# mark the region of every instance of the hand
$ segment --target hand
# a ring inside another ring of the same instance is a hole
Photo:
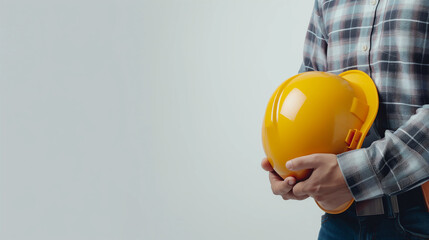
[[[309,196],[304,194],[299,196],[295,196],[293,192],[291,191],[297,180],[293,177],[288,177],[283,180],[274,170],[271,165],[267,159],[268,158],[264,158],[262,161],[261,165],[263,169],[269,172],[269,178],[271,186],[272,192],[276,195],[280,195],[285,200],[293,199],[298,200],[302,200],[308,198],[308,197]]]
[[[338,164],[336,155],[332,154],[313,154],[307,156],[299,157],[291,160],[286,163],[287,169],[295,171],[305,169],[313,169],[312,173],[308,179],[302,182],[297,183],[293,188],[294,195],[298,197],[303,196],[311,196],[324,208],[328,210],[333,210],[345,203],[350,201],[354,198],[347,186]]]

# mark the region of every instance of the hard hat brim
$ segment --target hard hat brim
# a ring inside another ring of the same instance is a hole
[[[366,99],[367,104],[369,108],[368,109],[367,117],[362,126],[361,129],[359,129],[363,137],[359,141],[356,147],[358,150],[362,145],[364,140],[376,117],[378,112],[379,102],[378,94],[377,89],[372,79],[365,73],[359,70],[349,70],[338,75],[347,80],[354,89],[356,94],[360,95],[359,98]]]

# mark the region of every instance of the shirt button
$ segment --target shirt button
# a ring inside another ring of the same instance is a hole
[[[377,4],[377,0],[372,0],[370,1],[371,5],[376,5]]]
[[[363,45],[362,48],[363,51],[367,51],[368,50],[368,46],[367,45]]]

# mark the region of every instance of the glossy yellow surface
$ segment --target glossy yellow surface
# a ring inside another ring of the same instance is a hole
[[[350,70],[339,75],[323,72],[307,72],[299,74],[287,80],[281,84],[270,98],[263,121],[262,136],[263,147],[269,161],[277,173],[283,178],[293,176],[299,180],[304,180],[311,174],[310,170],[298,171],[290,171],[284,166],[287,161],[297,157],[317,153],[331,153],[338,154],[353,149],[360,148],[366,135],[376,116],[378,109],[378,95],[375,85],[368,75],[358,70]],[[333,213],[339,213],[346,210],[352,202],[343,204],[336,209],[322,209],[326,212]]]

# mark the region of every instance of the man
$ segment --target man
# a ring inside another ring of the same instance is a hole
[[[263,169],[270,172],[269,177],[273,193],[287,199],[303,200],[308,197],[313,197],[323,206],[336,206],[354,198],[356,202],[346,212],[339,214],[324,214],[318,239],[429,239],[429,214],[426,208],[420,185],[429,180],[429,0],[316,0],[312,17],[308,29],[304,46],[304,58],[300,72],[309,71],[323,71],[338,74],[347,70],[356,69],[366,72],[374,81],[378,88],[380,102],[378,115],[373,127],[371,137],[379,135],[361,149],[348,152],[339,155],[329,154],[315,154],[294,159],[287,162],[286,167],[291,170],[313,169],[311,176],[305,181],[297,183],[293,177],[283,179],[276,174],[266,158],[262,162]]]

